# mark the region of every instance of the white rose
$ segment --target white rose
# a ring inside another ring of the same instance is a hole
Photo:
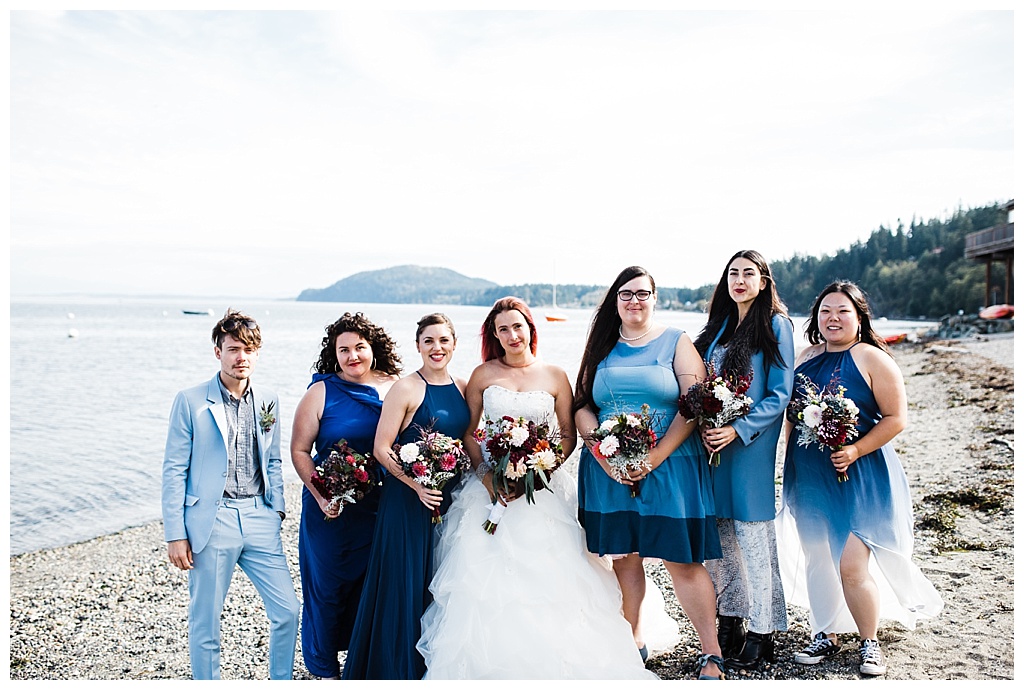
[[[634,414],[629,414],[626,418],[627,425],[631,427],[638,427],[641,425],[641,421],[639,417]]]
[[[611,436],[601,441],[598,448],[601,455],[607,458],[615,455],[619,449],[619,441],[615,436]]]
[[[511,431],[511,441],[514,446],[520,447],[529,439],[529,431],[526,427],[516,426]]]
[[[811,428],[815,428],[822,422],[822,410],[820,406],[812,404],[803,409],[802,419],[807,426]]]
[[[410,464],[416,461],[419,456],[419,449],[417,443],[404,444],[400,449],[400,456],[403,462]]]
[[[600,428],[602,430],[608,432],[612,431],[616,424],[616,419],[608,419],[601,423]]]

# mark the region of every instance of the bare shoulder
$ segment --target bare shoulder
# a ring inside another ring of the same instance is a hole
[[[800,354],[796,360],[795,365],[798,366],[801,364],[821,355],[825,350],[825,344],[818,344],[816,345],[811,345],[802,350]]]
[[[872,376],[885,375],[889,376],[902,377],[902,373],[892,356],[878,347],[866,344],[859,344],[850,350],[854,360],[860,369],[870,372]]]

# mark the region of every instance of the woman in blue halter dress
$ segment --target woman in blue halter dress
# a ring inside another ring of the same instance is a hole
[[[461,440],[469,425],[469,410],[463,393],[466,383],[452,378],[447,369],[456,344],[453,324],[444,314],[430,314],[419,321],[416,337],[417,348],[423,359],[423,368],[395,384],[385,400],[374,452],[388,471],[384,480],[376,528],[365,581],[342,679],[388,680],[418,680],[427,672],[423,657],[415,647],[421,635],[420,619],[432,600],[429,587],[434,568],[433,558],[435,538],[432,510],[436,506],[443,517],[451,502],[451,493],[461,477],[452,478],[440,491],[426,489],[401,473],[401,466],[394,457],[395,431],[402,429],[396,443],[405,444],[419,440],[424,428]]]
[[[641,626],[640,607],[645,594],[643,558],[661,558],[673,580],[676,595],[698,633],[703,652],[698,661],[702,677],[717,678],[724,676],[724,666],[715,626],[715,591],[702,561],[722,557],[707,457],[693,423],[685,421],[678,413],[679,394],[707,374],[703,362],[687,336],[681,330],[657,325],[653,316],[657,298],[653,279],[646,270],[635,265],[620,272],[599,307],[592,324],[577,381],[574,403],[576,422],[586,445],[581,454],[579,474],[579,520],[585,530],[588,549],[598,555],[611,555],[622,592],[624,616],[631,625],[637,645],[643,650],[645,632]],[[594,430],[605,420],[619,413],[637,412],[646,402],[654,416],[658,443],[648,457],[650,468],[638,469],[622,479],[592,453]],[[632,497],[630,485],[637,484],[640,495]]]
[[[313,488],[309,478],[315,466],[329,455],[332,446],[343,438],[356,452],[371,455],[384,396],[396,380],[400,365],[391,337],[360,314],[347,313],[328,327],[311,385],[297,406],[291,440],[292,463],[304,484],[298,546],[302,597],[301,647],[304,663],[313,676],[336,679],[340,675],[339,652],[348,648],[367,566],[381,491],[371,491],[363,500],[339,510]],[[315,443],[316,459],[310,454]]]
[[[800,664],[815,664],[840,650],[835,633],[858,631],[860,638],[860,672],[865,675],[883,675],[887,669],[876,635],[880,617],[895,620],[912,629],[918,619],[935,616],[944,606],[937,592],[912,561],[913,541],[912,503],[907,478],[890,441],[906,424],[906,397],[902,376],[881,339],[872,331],[866,297],[854,283],[839,282],[829,285],[817,298],[806,333],[811,345],[799,357],[794,405],[799,408],[802,394],[801,375],[810,379],[818,389],[842,387],[859,409],[856,439],[836,452],[797,444],[798,437],[789,431],[783,481],[784,510],[779,519],[780,562],[789,602],[809,606],[813,641],[794,658]],[[845,471],[849,479],[840,483],[836,473]],[[792,523],[794,519],[799,545],[793,539]]]

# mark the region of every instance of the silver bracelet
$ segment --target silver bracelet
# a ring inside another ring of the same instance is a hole
[[[483,482],[486,474],[494,468],[488,461],[484,460],[477,467],[475,471],[476,476]]]

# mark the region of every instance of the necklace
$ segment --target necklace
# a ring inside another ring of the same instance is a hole
[[[646,336],[653,328],[654,324],[652,323],[645,332],[638,336],[634,337],[626,337],[623,333],[621,324],[618,331],[621,339],[628,342],[631,342],[639,340]]]

